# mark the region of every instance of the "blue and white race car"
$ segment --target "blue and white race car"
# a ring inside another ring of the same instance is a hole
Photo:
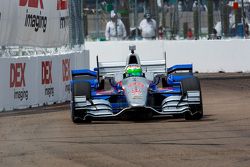
[[[150,118],[159,115],[163,115],[184,116],[186,120],[200,120],[203,116],[203,110],[200,83],[197,77],[193,76],[192,64],[176,65],[170,68],[166,68],[166,60],[156,61],[140,61],[139,57],[135,52],[135,46],[130,46],[131,53],[128,56],[126,64],[118,63],[100,63],[97,56],[97,67],[92,71],[88,69],[76,70],[72,70],[71,93],[72,93],[71,106],[71,118],[74,123],[86,122],[90,122],[95,119],[116,117],[119,118]]]

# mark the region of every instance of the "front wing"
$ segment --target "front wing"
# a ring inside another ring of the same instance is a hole
[[[157,94],[163,97],[159,105],[155,105],[155,101],[159,101],[158,97],[154,99],[153,98],[153,103],[148,103],[144,106],[132,107],[127,104],[124,96],[111,95],[107,96],[95,96],[92,100],[88,100],[83,96],[74,96],[71,102],[71,108],[75,111],[81,113],[82,120],[88,117],[97,118],[118,117],[129,112],[134,112],[139,114],[143,114],[143,111],[150,111],[154,115],[169,115],[182,114],[186,112],[190,112],[191,114],[190,106],[193,105],[201,104],[201,95],[200,91],[188,91],[184,97],[182,94],[162,93],[157,92]],[[194,114],[196,113],[191,113]]]

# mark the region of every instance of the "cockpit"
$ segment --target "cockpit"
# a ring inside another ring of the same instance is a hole
[[[128,77],[143,77],[143,74],[141,66],[137,64],[130,64],[126,66],[125,71],[125,78]]]
[[[144,77],[144,73],[143,75],[141,64],[140,59],[138,55],[134,53],[135,47],[136,46],[130,46],[131,54],[128,56],[127,61],[127,65],[125,69],[124,76],[124,78],[131,77]]]

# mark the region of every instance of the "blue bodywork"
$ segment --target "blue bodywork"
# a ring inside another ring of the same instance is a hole
[[[93,100],[96,99],[101,99],[109,101],[112,107],[112,111],[115,115],[117,113],[128,106],[125,95],[124,94],[121,83],[110,83],[111,87],[111,89],[109,90],[105,90],[101,88],[100,87],[101,84],[98,78],[98,68],[94,68],[96,69],[93,71],[87,69],[77,70],[72,70],[71,90],[73,90],[74,84],[77,83],[82,82],[86,82],[90,83],[91,91],[91,97]],[[167,69],[167,72],[164,80],[160,79],[159,78],[156,82],[152,82],[149,87],[149,96],[165,97],[180,95],[182,94],[181,86],[180,82],[184,79],[193,77],[193,68],[191,64],[186,64],[182,65],[176,65]],[[163,88],[158,85],[165,85]],[[81,78],[81,76],[87,76],[87,78],[85,77]],[[157,111],[157,106],[154,106],[156,109]],[[71,95],[74,97],[74,94]],[[164,83],[160,84],[160,82]]]

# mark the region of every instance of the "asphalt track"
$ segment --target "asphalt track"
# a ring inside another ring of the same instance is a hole
[[[183,119],[174,119],[170,117],[154,119],[150,121],[141,122],[125,121],[95,121],[91,124],[73,124],[70,119],[68,104],[55,105],[51,106],[11,112],[0,113],[0,167],[78,167],[156,167],[160,166],[165,167],[169,166],[174,167],[182,166],[197,167],[217,166],[250,167],[250,75],[240,74],[226,75],[228,74],[220,74],[215,76],[205,75],[200,75],[203,97],[205,118],[200,121],[186,121]]]

